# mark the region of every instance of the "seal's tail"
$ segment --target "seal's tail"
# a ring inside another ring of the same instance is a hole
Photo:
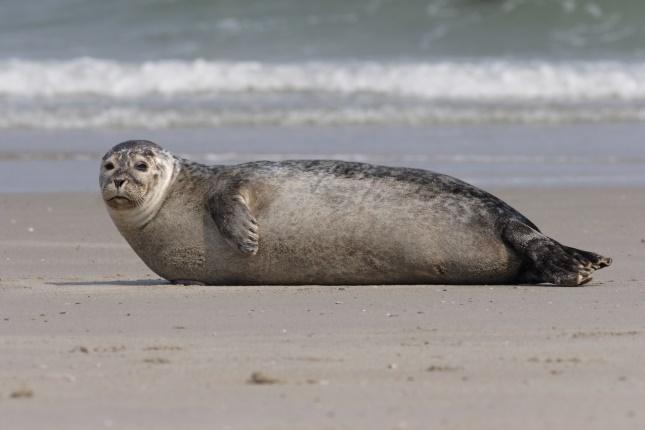
[[[524,257],[525,262],[519,277],[518,282],[535,283],[549,283],[566,286],[575,286],[584,284],[590,281],[594,271],[611,265],[612,259],[592,252],[580,250],[562,245],[553,239],[538,232],[520,221],[512,220],[504,231],[504,237],[509,245]]]

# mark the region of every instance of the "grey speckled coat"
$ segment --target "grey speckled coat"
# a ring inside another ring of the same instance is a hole
[[[155,272],[168,280],[184,283],[224,284],[325,284],[446,283],[529,283],[546,282],[563,285],[577,285],[588,281],[593,270],[610,264],[610,259],[595,254],[566,247],[545,236],[525,217],[495,196],[454,178],[422,170],[323,160],[256,162],[232,166],[206,166],[175,158],[177,169],[164,200],[155,216],[143,226],[133,226],[113,216],[122,234],[140,257]]]

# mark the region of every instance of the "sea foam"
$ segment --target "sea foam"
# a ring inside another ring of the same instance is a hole
[[[117,98],[136,98],[151,95],[173,96],[195,94],[216,94],[228,92],[320,92],[350,94],[365,92],[428,99],[480,100],[536,99],[545,100],[645,99],[645,62],[626,63],[606,61],[558,63],[554,62],[483,61],[463,62],[447,61],[407,63],[358,62],[320,62],[283,64],[194,60],[196,61],[162,61],[138,63],[128,63],[88,58],[66,61],[36,61],[16,60],[0,61],[0,95],[20,97],[59,97],[92,95]]]
[[[404,123],[409,124],[509,122],[514,123],[535,123],[645,121],[645,62],[630,63],[606,61],[572,62],[518,61],[351,62],[276,63],[209,61],[164,61],[129,63],[89,58],[80,58],[67,61],[44,61],[12,60],[0,61],[0,128],[140,128],[210,127],[231,124],[323,125]]]

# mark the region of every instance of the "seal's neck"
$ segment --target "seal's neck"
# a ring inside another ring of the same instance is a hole
[[[167,195],[181,169],[180,164],[174,157],[170,157],[162,163],[165,171],[160,182],[154,186],[152,191],[143,204],[134,208],[126,210],[114,210],[108,206],[109,213],[116,225],[121,229],[143,229],[156,215],[166,199]]]

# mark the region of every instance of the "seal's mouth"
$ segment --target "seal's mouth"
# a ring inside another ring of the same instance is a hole
[[[127,209],[131,208],[135,206],[134,201],[128,198],[121,195],[117,195],[104,200],[108,205],[114,209]]]

